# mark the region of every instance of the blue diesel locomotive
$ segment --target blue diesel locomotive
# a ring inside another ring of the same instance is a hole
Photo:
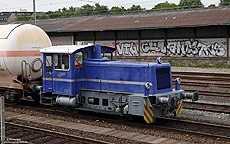
[[[198,100],[198,92],[190,93],[185,93],[185,91],[180,89],[180,79],[176,79],[175,84],[175,89],[172,88],[171,65],[168,63],[162,63],[160,58],[157,59],[157,63],[129,62],[119,61],[113,61],[113,53],[116,49],[100,45],[75,45],[71,46],[54,46],[42,49],[40,51],[43,55],[43,85],[40,89],[40,103],[46,105],[59,105],[72,107],[78,110],[83,110],[127,116],[142,116],[147,123],[153,123],[157,117],[159,117],[169,113],[173,113],[178,116],[181,112],[183,99],[191,99],[194,101]]]

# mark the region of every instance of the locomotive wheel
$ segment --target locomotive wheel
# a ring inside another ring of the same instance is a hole
[[[33,96],[31,96],[35,103],[40,103],[40,98],[39,93],[32,93],[31,95]]]

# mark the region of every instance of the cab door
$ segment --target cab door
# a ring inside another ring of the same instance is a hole
[[[75,69],[74,73],[75,73],[76,84],[75,88],[76,94],[80,94],[80,88],[82,87],[81,85],[81,78],[82,64],[82,52],[77,52],[79,53],[75,53],[74,58],[74,65]],[[78,81],[79,79],[80,81]]]
[[[75,70],[74,70],[76,82],[75,91],[76,89],[76,94],[80,94],[81,87],[82,89],[84,86],[84,72],[83,68],[84,66],[83,61],[88,59],[88,51],[86,50],[84,51],[76,52],[74,55],[74,64]]]
[[[43,68],[43,91],[48,92],[53,92],[53,62],[52,55],[44,55],[44,62],[45,66],[43,66],[44,70]]]

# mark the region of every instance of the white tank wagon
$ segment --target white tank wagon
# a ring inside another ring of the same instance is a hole
[[[24,81],[28,79],[35,80],[42,77],[42,56],[39,50],[46,47],[50,47],[52,45],[50,40],[47,34],[40,28],[36,26],[28,24],[11,24],[9,25],[0,25],[0,87],[14,88],[19,89],[23,89],[22,86],[23,79],[21,82],[22,76],[24,77]]]

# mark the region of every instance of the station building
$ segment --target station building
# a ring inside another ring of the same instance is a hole
[[[121,15],[84,16],[80,17],[62,18],[43,20],[38,20],[37,25],[46,31],[50,37],[53,45],[74,44],[85,44],[90,43],[101,44],[114,47],[116,50],[115,56],[120,59],[151,59],[154,57],[163,56],[165,59],[174,57],[172,58],[187,60],[219,60],[230,64],[230,17],[230,7],[216,7],[212,8],[206,8],[179,10],[161,11],[146,13],[140,13]]]

